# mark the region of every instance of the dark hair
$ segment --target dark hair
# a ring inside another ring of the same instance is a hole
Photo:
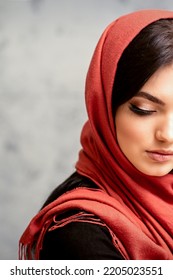
[[[112,110],[114,116],[118,107],[133,97],[153,74],[157,70],[161,67],[173,63],[173,19],[162,19],[150,24],[143,29],[130,43],[123,53],[118,63],[117,70],[115,77],[112,94]]]
[[[124,51],[119,61],[115,78],[113,89],[112,102],[112,106],[113,112],[115,115],[116,110],[119,106],[127,101],[135,95],[156,70],[162,66],[167,65],[173,62],[173,19],[164,19],[155,22],[149,25],[142,30],[132,41]],[[95,184],[89,179],[75,172],[51,193],[42,207],[42,208],[54,200],[65,192],[81,186],[86,187],[97,188],[96,184]]]
[[[51,194],[49,196],[44,203],[42,207],[43,208],[50,203],[53,202],[53,201],[64,193],[68,191],[72,190],[78,187],[84,187],[97,189],[98,188],[96,184],[89,179],[84,176],[79,174],[80,173],[74,172],[71,176],[66,179],[66,180],[53,190]]]

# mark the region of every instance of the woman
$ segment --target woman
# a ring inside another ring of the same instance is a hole
[[[75,173],[53,192],[45,203],[41,211],[33,218],[20,240],[20,258],[39,259],[173,259],[173,177],[172,173],[173,165],[173,12],[157,10],[143,10],[123,16],[109,25],[102,35],[95,50],[89,69],[86,82],[86,102],[88,113],[88,120],[83,128],[81,136],[82,151],[80,151]]]

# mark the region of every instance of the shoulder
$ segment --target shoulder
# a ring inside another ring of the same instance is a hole
[[[44,237],[42,249],[40,253],[40,259],[54,259],[58,260],[81,259],[81,260],[88,259],[95,259],[99,260],[104,259],[123,259],[123,258],[119,251],[114,246],[112,241],[112,237],[107,227],[98,217],[93,214],[82,211],[86,214],[81,215],[81,212],[78,210],[73,210],[72,212],[67,210],[63,216],[58,216],[57,221],[55,220],[47,231]],[[64,194],[70,193],[71,191],[75,194],[81,191],[83,191],[83,187],[87,188],[92,191],[96,190],[98,191],[100,189],[93,182],[86,178],[76,173],[75,173],[56,189],[48,199],[44,206],[50,203],[59,197],[60,198]],[[94,193],[96,193],[92,192],[92,198]]]
[[[120,253],[114,246],[112,242],[112,238],[110,233],[107,227],[101,222],[97,216],[91,216],[98,223],[93,223],[86,219],[79,220],[71,219],[69,223],[64,223],[63,226],[55,227],[55,224],[51,226],[55,229],[47,231],[47,232],[44,238],[42,250],[40,253],[40,259],[63,259],[67,260],[78,259],[84,260],[95,259],[99,260],[104,259],[124,259]],[[78,215],[80,213],[77,211],[73,211],[73,213],[66,213],[63,220],[74,215]],[[85,212],[86,216],[91,214]]]

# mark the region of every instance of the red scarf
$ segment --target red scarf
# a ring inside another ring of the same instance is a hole
[[[81,139],[82,146],[76,168],[79,173],[89,178],[99,186],[102,190],[90,190],[83,188],[76,189],[63,195],[39,212],[30,223],[20,240],[20,258],[28,256],[31,259],[31,249],[34,243],[36,244],[34,254],[34,258],[38,258],[45,232],[51,224],[54,217],[67,210],[76,208],[85,210],[98,216],[106,225],[112,234],[114,242],[113,243],[120,251],[126,259],[173,259],[173,175],[169,174],[161,177],[148,176],[137,170],[124,156],[116,143],[116,134],[111,107],[111,103],[112,89],[118,61],[121,56],[123,51],[134,37],[145,27],[149,24],[157,20],[165,18],[173,18],[173,12],[156,10],[144,10],[123,16],[109,25],[102,35],[95,50],[89,69],[86,82],[86,102],[89,119],[82,130]]]

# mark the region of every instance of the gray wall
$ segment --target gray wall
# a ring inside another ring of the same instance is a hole
[[[86,120],[86,115],[84,101],[84,88],[86,72],[95,46],[104,28],[113,20],[120,15],[139,9],[156,8],[173,9],[173,1],[147,0],[143,1],[135,0],[89,0],[85,1],[79,0],[4,0],[0,0],[0,140],[0,259],[17,259],[17,253],[18,239],[31,218],[38,210],[50,191],[74,171],[74,167],[80,147],[79,137],[83,122]]]

